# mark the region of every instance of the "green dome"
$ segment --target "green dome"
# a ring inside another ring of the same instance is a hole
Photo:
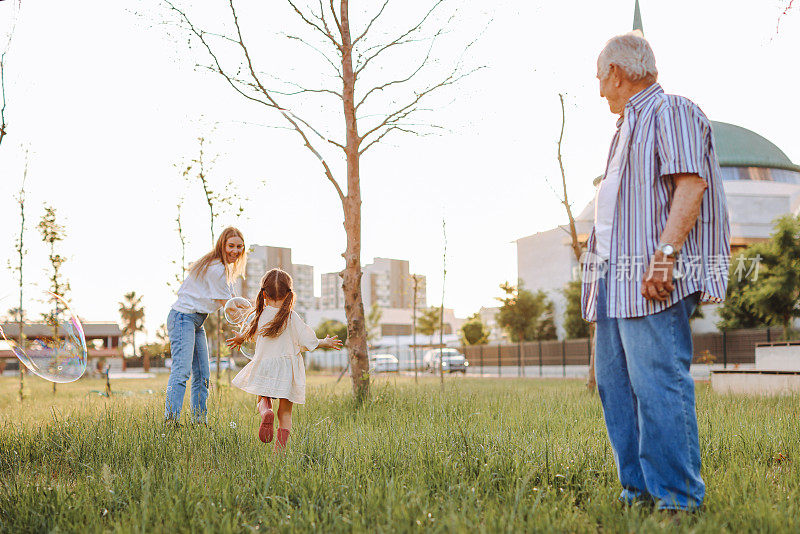
[[[793,164],[789,158],[773,143],[761,136],[747,129],[727,123],[711,121],[712,129],[714,133],[718,162],[721,167],[758,167],[789,170],[791,171],[800,172],[800,166]]]

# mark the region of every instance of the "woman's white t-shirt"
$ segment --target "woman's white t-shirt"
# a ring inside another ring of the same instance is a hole
[[[205,273],[198,277],[194,273],[190,273],[179,288],[177,301],[173,304],[172,309],[184,313],[213,313],[221,307],[216,301],[229,299],[233,297],[232,288],[227,281],[225,267],[219,260],[215,260],[208,267]]]

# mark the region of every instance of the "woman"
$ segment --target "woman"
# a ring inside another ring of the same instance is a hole
[[[188,275],[178,290],[178,298],[169,313],[167,323],[172,359],[172,365],[166,392],[165,420],[177,422],[180,416],[187,383],[191,373],[192,381],[190,405],[193,422],[205,421],[210,374],[208,346],[203,324],[209,313],[216,312],[232,295],[232,284],[238,277],[243,275],[246,261],[245,245],[242,233],[236,228],[228,227],[220,235],[213,250],[191,265]]]

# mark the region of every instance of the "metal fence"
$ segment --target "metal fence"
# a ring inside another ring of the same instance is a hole
[[[468,374],[475,376],[495,376],[522,377],[529,376],[572,377],[584,375],[590,360],[591,347],[589,338],[580,339],[540,341],[469,346],[454,346],[465,354],[469,363]],[[783,333],[781,328],[764,329],[745,329],[693,335],[694,363],[725,367],[740,364],[755,364],[755,344],[782,340]],[[347,349],[339,351],[316,351],[306,354],[308,367],[324,370],[343,370],[348,364]],[[370,353],[390,353],[399,359],[399,371],[414,371],[414,350],[404,345],[389,349],[370,350]],[[424,370],[423,358],[426,348],[417,348],[417,369]]]
[[[503,367],[516,367],[523,369],[530,367],[589,365],[591,347],[589,338],[582,339],[538,341],[506,344],[467,346],[463,348],[472,369],[488,367],[499,369]],[[696,363],[731,365],[738,364],[753,364],[755,360],[755,347],[757,343],[780,341],[783,333],[781,327],[767,329],[745,329],[693,335],[694,356],[692,360]]]
[[[329,351],[319,350],[312,352],[304,353],[307,360],[307,365],[311,368],[326,370],[341,370],[347,366],[349,357],[347,349],[343,349],[340,351]],[[409,347],[402,346],[397,348],[387,349],[372,349],[369,351],[370,355],[386,353],[394,356],[398,358],[400,371],[414,370],[414,351]],[[425,348],[417,348],[417,368],[421,370],[423,367],[423,356],[427,349]]]

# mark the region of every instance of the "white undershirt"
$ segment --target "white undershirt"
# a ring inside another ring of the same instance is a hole
[[[621,168],[624,151],[627,146],[629,135],[628,121],[624,120],[620,128],[619,137],[614,154],[609,164],[605,177],[599,184],[595,200],[595,226],[596,252],[599,257],[606,261],[610,256],[610,244],[616,205],[623,169]]]

